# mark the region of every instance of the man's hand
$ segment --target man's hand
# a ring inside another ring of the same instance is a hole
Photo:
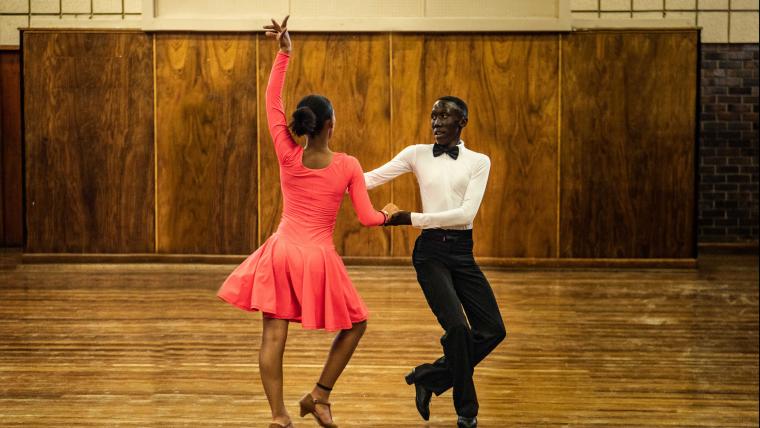
[[[273,19],[271,19],[273,25],[268,25],[264,26],[266,37],[274,38],[279,41],[280,51],[286,53],[290,53],[292,48],[291,40],[287,28],[288,15],[284,19],[280,25]]]
[[[411,213],[408,211],[403,211],[399,210],[390,216],[388,220],[385,225],[389,226],[410,225],[412,224],[411,219]]]

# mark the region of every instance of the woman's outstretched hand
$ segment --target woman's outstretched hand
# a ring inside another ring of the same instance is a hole
[[[288,15],[284,19],[280,25],[273,19],[271,19],[273,25],[267,25],[263,27],[266,31],[265,35],[270,38],[274,38],[279,41],[280,51],[286,53],[290,53],[292,48],[291,40],[287,28]]]
[[[394,214],[399,211],[399,209],[396,205],[392,203],[388,203],[381,211],[386,214],[389,218]]]
[[[389,203],[381,210],[386,216],[386,222],[384,223],[386,226],[411,225],[411,213],[407,211],[400,210],[395,204]]]

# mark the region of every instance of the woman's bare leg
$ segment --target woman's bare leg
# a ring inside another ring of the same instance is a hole
[[[353,324],[352,328],[347,330],[341,330],[336,336],[332,344],[329,354],[318,383],[331,389],[335,384],[350,360],[356,348],[366,329],[366,321]],[[311,393],[314,398],[324,401],[329,401],[330,391],[315,385]],[[325,405],[317,405],[316,410],[318,415],[323,422],[332,422],[329,410]]]
[[[270,406],[273,421],[285,425],[290,421],[290,417],[285,407],[283,395],[283,373],[282,362],[288,331],[289,321],[264,317],[262,337],[259,358],[259,367],[261,380]]]

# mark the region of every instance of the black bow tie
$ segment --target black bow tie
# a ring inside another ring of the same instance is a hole
[[[458,158],[459,150],[458,145],[448,149],[444,146],[437,144],[433,144],[433,154],[435,158],[445,153],[455,160]]]

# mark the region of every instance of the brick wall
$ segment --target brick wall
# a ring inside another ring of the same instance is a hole
[[[758,116],[759,112],[758,63],[758,44],[702,44],[701,116],[699,215],[699,242],[737,242],[758,240]]]

